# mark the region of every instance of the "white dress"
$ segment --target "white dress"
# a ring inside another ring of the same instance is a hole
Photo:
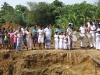
[[[39,29],[38,32],[38,43],[44,43],[44,30]]]
[[[60,36],[55,34],[54,37],[55,49],[58,49],[59,45],[58,47],[59,43],[59,39],[57,38]]]
[[[64,36],[63,43],[63,49],[67,49],[67,44],[68,40],[67,42],[68,37],[66,36]]]
[[[90,43],[90,47],[95,47],[95,44],[96,40],[95,42],[96,37],[95,39],[96,35],[95,33],[96,27],[95,25],[91,26],[90,27],[90,32],[92,39],[88,42]]]
[[[68,35],[71,35],[72,31],[72,29],[70,28],[67,29]]]
[[[100,50],[100,34],[96,33],[96,49]]]
[[[63,49],[63,43],[64,35],[59,35],[59,49]]]
[[[25,31],[26,35],[27,47],[31,49],[33,48],[33,42],[31,34],[31,32]]]

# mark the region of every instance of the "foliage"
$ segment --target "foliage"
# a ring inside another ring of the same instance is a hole
[[[37,25],[41,25],[45,27],[48,24],[52,24],[54,28],[55,27],[58,25],[65,30],[68,26],[69,22],[72,21],[74,25],[74,26],[76,29],[79,28],[81,22],[85,23],[84,24],[89,20],[96,21],[96,19],[100,17],[100,0],[93,5],[94,4],[89,4],[85,1],[81,2],[83,3],[77,4],[79,3],[71,5],[66,5],[62,2],[58,0],[54,0],[54,2],[50,3],[50,4],[45,2],[41,2],[37,3],[33,2],[27,2],[27,5],[29,6],[18,5],[17,4],[15,8],[14,8],[7,3],[5,1],[4,3],[1,7],[0,14],[0,24],[5,23],[7,21],[15,22],[16,23],[22,25],[33,26],[37,24]]]

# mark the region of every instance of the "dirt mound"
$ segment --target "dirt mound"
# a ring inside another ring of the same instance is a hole
[[[90,58],[86,52],[82,50],[83,51],[61,51],[63,50],[59,51],[42,51],[38,50],[40,51],[0,51],[0,75],[93,75],[95,74],[94,70],[96,70],[97,75],[100,75],[100,65],[96,65],[95,69],[94,66],[94,61]],[[94,56],[100,58],[100,53],[99,53]]]
[[[13,28],[15,30],[19,28],[20,26],[20,25],[13,23],[9,21],[1,25],[1,28],[5,28],[8,29]]]

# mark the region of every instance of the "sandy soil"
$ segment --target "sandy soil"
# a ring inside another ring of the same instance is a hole
[[[79,49],[76,50],[28,50],[30,51],[24,50],[20,51],[8,50],[0,50],[0,75],[95,75],[93,74],[97,73],[97,75],[100,75],[100,63],[99,65],[97,61],[95,61],[94,62],[90,55],[88,54],[90,54],[95,58],[99,60],[100,58],[100,51],[94,50],[90,49],[92,50],[86,50],[88,51]],[[96,66],[95,67],[94,63],[95,62]]]

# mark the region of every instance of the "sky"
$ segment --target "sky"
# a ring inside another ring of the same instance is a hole
[[[10,5],[14,7],[17,5],[19,5],[19,4],[27,6],[27,2],[44,2],[51,3],[55,0],[0,0],[0,8],[1,6],[4,2],[6,2]],[[71,4],[80,3],[84,1],[84,0],[58,0],[60,1],[67,5],[67,4]],[[85,0],[88,4],[89,3],[93,4],[99,0]]]

